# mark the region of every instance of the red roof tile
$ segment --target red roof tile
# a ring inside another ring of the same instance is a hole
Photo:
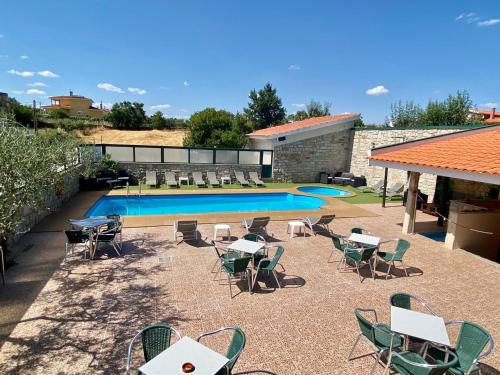
[[[424,140],[393,146],[372,151],[371,160],[375,160],[438,168],[451,169],[466,172],[500,175],[500,125],[491,127],[451,134],[445,136],[429,138]]]
[[[328,123],[333,122],[351,119],[353,120],[357,118],[359,114],[357,113],[349,113],[345,114],[317,117],[311,118],[304,120],[294,122],[281,125],[274,126],[269,128],[258,130],[247,135],[251,136],[262,136],[264,137],[287,133],[320,125],[324,125]]]

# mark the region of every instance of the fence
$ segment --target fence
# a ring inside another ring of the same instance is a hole
[[[203,148],[161,146],[124,145],[112,144],[101,144],[96,146],[97,152],[103,155],[108,154],[114,160],[118,162],[156,163],[195,164],[229,164],[252,165],[260,165],[262,168],[262,177],[271,177],[272,172],[273,150],[231,149]]]

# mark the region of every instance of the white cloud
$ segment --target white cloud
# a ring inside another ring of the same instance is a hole
[[[386,94],[390,91],[382,85],[378,85],[380,86],[377,86],[367,90],[366,93],[368,95],[377,96]]]
[[[301,70],[301,66],[296,64],[291,64],[290,66],[289,64],[288,70],[295,71]]]
[[[495,25],[500,23],[500,19],[489,19],[487,20],[478,22],[477,25],[481,27],[486,27]]]
[[[96,85],[98,86],[97,87],[104,90],[119,93],[123,93],[124,91],[120,88],[109,83],[100,83]]]
[[[191,85],[190,84],[188,81],[184,81],[183,84],[183,85],[187,87]]]
[[[43,70],[45,71],[40,71],[36,73],[39,75],[48,78],[55,78],[59,77],[59,75],[52,72],[48,70]]]
[[[458,21],[464,18],[466,16],[464,15],[466,14],[462,13],[454,19],[456,20],[454,21]]]
[[[36,82],[32,83],[26,85],[28,86],[33,87],[46,87],[48,86],[44,83],[40,82]]]
[[[298,108],[304,108],[307,106],[303,103],[295,103],[291,105]]]
[[[20,58],[24,60],[28,59],[30,57],[26,55],[21,55]]]
[[[35,73],[34,72],[26,71],[19,71],[17,70],[11,69],[7,71],[7,73],[24,77],[30,77],[34,76]]]
[[[15,94],[19,95],[24,93],[24,91],[20,90],[12,90],[12,93]]]
[[[46,93],[45,91],[37,89],[29,89],[28,91],[27,89],[27,94],[32,95],[45,95]]]
[[[157,104],[159,105],[154,105],[150,106],[150,109],[153,110],[163,110],[171,108],[173,106],[170,104]]]
[[[489,103],[484,103],[480,105],[487,108],[498,108],[498,103],[492,102],[487,102]]]
[[[139,94],[137,95],[142,95],[146,94],[146,90],[144,89],[129,87],[128,90],[129,92]]]

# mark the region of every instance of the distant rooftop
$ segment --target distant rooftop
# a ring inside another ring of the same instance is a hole
[[[311,118],[281,125],[273,126],[269,128],[257,130],[247,135],[251,137],[267,137],[290,133],[319,126],[323,126],[337,123],[341,123],[350,120],[355,120],[359,117],[359,113],[347,113],[345,114],[341,114]]]

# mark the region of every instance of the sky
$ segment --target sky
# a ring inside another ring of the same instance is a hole
[[[289,114],[301,109],[312,99],[332,103],[332,113],[361,112],[365,123],[382,123],[390,113],[390,104],[399,100],[414,100],[424,106],[429,99],[444,99],[450,93],[466,89],[479,107],[487,108],[500,105],[500,0],[406,0],[362,1],[226,0],[132,1],[104,0],[72,1],[60,0],[34,1],[17,0],[2,3],[0,29],[0,89],[24,103],[38,102],[48,104],[50,95],[67,95],[70,89],[108,106],[123,100],[144,102],[148,114],[160,110],[167,116],[186,118],[194,112],[210,107],[237,112],[247,106],[249,90],[262,88],[269,81],[276,88]]]

